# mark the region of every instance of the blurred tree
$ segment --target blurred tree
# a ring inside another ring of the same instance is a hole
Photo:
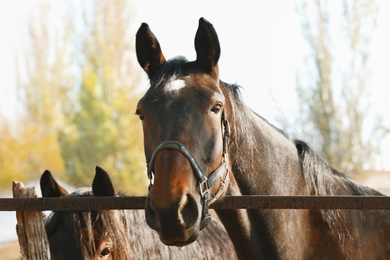
[[[28,177],[28,173],[27,169],[23,169],[20,165],[19,161],[27,159],[22,157],[23,151],[23,149],[17,138],[13,135],[11,129],[7,123],[1,124],[0,133],[0,189],[10,188],[13,180],[22,180]]]
[[[2,129],[0,129],[1,140],[0,151],[0,171],[5,173],[0,176],[0,188],[10,188],[13,180],[22,180],[40,177],[45,168],[52,169],[59,171],[63,163],[59,150],[56,138],[56,136],[52,134],[43,135],[39,127],[37,126],[32,126],[23,129],[17,133],[11,130],[7,125],[3,125]]]
[[[2,143],[0,147],[0,170],[8,174],[1,179],[1,184],[12,180],[22,180],[39,177],[44,169],[49,169],[60,178],[78,187],[90,184],[96,164],[109,171],[116,188],[129,194],[144,194],[147,190],[141,126],[134,112],[141,90],[136,88],[143,74],[135,60],[131,22],[134,10],[129,1],[124,0],[102,1],[74,2],[65,1],[54,4],[48,1],[40,3],[38,9],[28,20],[28,27],[25,41],[29,47],[23,55],[17,54],[18,86],[19,107],[21,112],[12,126],[6,122],[0,129]]]
[[[65,46],[69,46],[68,29],[65,22],[62,32],[56,31],[52,23],[51,8],[48,4],[41,3],[36,11],[31,13],[26,30],[26,46],[25,53],[16,52],[17,75],[16,79],[18,91],[18,103],[19,113],[15,121],[4,121],[1,130],[2,145],[1,149],[5,151],[0,154],[0,171],[7,174],[2,175],[0,183],[3,188],[10,188],[11,180],[22,180],[34,178],[38,178],[46,168],[50,169],[54,172],[62,172],[64,167],[57,139],[57,132],[63,122],[62,110],[61,106],[66,98],[72,77],[69,73],[70,65],[69,55],[70,50]],[[66,16],[56,18],[67,22]]]
[[[369,90],[368,86],[369,72],[370,39],[376,26],[377,7],[374,0],[354,0],[335,1],[318,0],[314,1],[304,1],[299,10],[302,17],[304,34],[311,52],[307,65],[308,75],[305,81],[301,76],[297,76],[297,88],[299,107],[299,115],[298,122],[302,127],[303,134],[309,143],[314,144],[324,159],[337,169],[348,174],[360,172],[363,168],[371,163],[373,158],[379,151],[379,139],[380,133],[377,127],[381,120],[378,116],[372,127],[367,126],[370,115]],[[329,10],[339,10],[337,14]],[[347,44],[342,45],[343,39]]]
[[[74,38],[81,39],[81,44],[78,67],[81,72],[81,82],[77,102],[70,114],[67,128],[62,131],[60,141],[69,182],[76,185],[90,183],[90,173],[97,164],[106,169],[112,178],[116,188],[129,194],[144,194],[147,190],[143,149],[141,127],[134,113],[136,104],[140,97],[137,86],[140,81],[139,75],[142,75],[134,62],[134,56],[130,55],[134,50],[134,38],[130,34],[130,28],[132,13],[132,9],[128,1],[121,0],[113,1],[99,1],[84,6],[83,32]]]
[[[89,67],[84,68],[82,87],[81,85],[78,99],[80,108],[71,119],[70,123],[65,130],[60,130],[60,141],[62,152],[64,156],[67,175],[66,178],[71,183],[75,185],[86,184],[90,181],[93,170],[96,165],[103,162],[109,155],[114,153],[115,148],[114,127],[110,122],[110,109],[100,93],[99,96],[97,76]]]

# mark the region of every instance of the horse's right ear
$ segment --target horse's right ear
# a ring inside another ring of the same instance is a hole
[[[95,196],[115,196],[115,192],[110,178],[108,174],[105,170],[98,166],[96,166],[96,171],[92,186],[92,190]]]
[[[150,80],[157,71],[166,61],[161,49],[159,42],[146,23],[142,23],[136,35],[136,52],[138,61],[140,65],[148,75]]]
[[[46,170],[45,170],[40,179],[40,185],[42,196],[43,197],[62,197],[68,195],[68,192],[60,185],[56,182],[52,175],[50,171]]]
[[[221,51],[220,49],[220,45],[217,34],[212,24],[204,18],[199,18],[199,24],[198,29],[196,33],[195,40],[195,47],[197,55],[196,63],[207,72],[218,72],[218,68],[217,66],[220,56]]]

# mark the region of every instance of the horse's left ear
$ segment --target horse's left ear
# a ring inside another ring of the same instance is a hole
[[[60,185],[56,182],[50,171],[46,170],[45,170],[40,179],[40,187],[41,189],[42,197],[62,197],[68,195],[68,192]]]
[[[96,166],[96,171],[94,179],[92,185],[92,190],[95,196],[115,196],[115,192],[110,178],[108,174],[105,170],[98,166]]]
[[[220,46],[217,34],[212,24],[205,19],[200,17],[198,29],[195,38],[195,46],[197,57],[195,63],[207,72],[212,72],[217,70],[217,66],[220,55],[221,49],[220,51]]]
[[[157,71],[166,61],[161,49],[159,42],[146,23],[142,23],[136,34],[136,52],[138,61],[140,65],[148,75],[150,80],[154,76]]]

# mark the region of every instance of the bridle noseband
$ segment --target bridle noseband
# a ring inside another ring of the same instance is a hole
[[[223,149],[222,162],[218,168],[207,177],[203,173],[194,157],[186,147],[182,144],[180,142],[168,140],[162,142],[158,145],[153,154],[149,163],[147,163],[147,174],[150,181],[149,190],[153,184],[154,172],[154,164],[158,153],[162,150],[168,149],[169,150],[176,150],[182,153],[190,163],[193,169],[195,175],[199,183],[199,190],[201,197],[203,200],[202,216],[201,220],[200,229],[205,228],[211,219],[211,215],[208,212],[208,206],[218,199],[221,194],[223,193],[226,186],[226,182],[229,175],[228,173],[227,160],[227,149],[229,140],[230,130],[229,122],[225,119],[224,110],[222,114]],[[220,185],[217,192],[209,197],[209,191],[218,179],[221,179]]]

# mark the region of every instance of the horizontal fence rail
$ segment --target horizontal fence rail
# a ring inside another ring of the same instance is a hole
[[[242,196],[226,196],[209,206],[213,209],[308,209],[339,209],[390,210],[390,196],[280,196],[258,195],[244,195]],[[46,210],[59,211],[101,210],[106,209],[144,209],[147,198],[142,196],[138,197],[75,197],[53,198],[0,198],[0,211],[42,211]]]

